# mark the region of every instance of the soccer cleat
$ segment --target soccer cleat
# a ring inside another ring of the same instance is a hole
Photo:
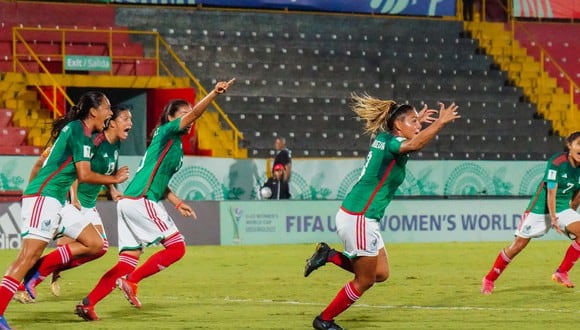
[[[30,296],[33,300],[36,298],[36,283],[39,277],[40,277],[40,273],[37,271],[29,278],[25,278],[24,282],[24,286],[26,290]]]
[[[319,314],[313,321],[313,327],[314,329],[323,330],[343,330],[343,328],[336,324],[333,320],[328,321],[322,320]]]
[[[552,280],[557,283],[560,284],[565,287],[569,288],[573,288],[575,287],[574,283],[573,283],[569,280],[568,275],[567,273],[563,273],[556,271],[556,272],[552,274]]]
[[[94,310],[94,306],[89,306],[84,304],[84,302],[79,303],[81,304],[76,305],[75,312],[75,314],[87,321],[98,321],[99,317],[97,315]]]
[[[312,272],[322,266],[326,264],[329,254],[332,249],[324,242],[319,242],[316,247],[314,254],[310,258],[306,260],[306,263],[304,273],[304,277],[306,277]]]
[[[13,300],[17,301],[23,304],[35,303],[35,300],[31,298],[27,291],[16,291],[13,297]]]
[[[489,280],[488,279],[484,277],[482,281],[481,293],[485,295],[491,295],[494,288],[494,282]]]
[[[50,288],[51,292],[54,296],[59,297],[60,295],[60,285],[58,281],[60,278],[60,271],[54,271],[51,278]]]
[[[134,307],[139,308],[141,307],[141,303],[137,297],[137,293],[138,287],[136,283],[131,282],[126,279],[126,277],[122,277],[118,279],[117,280],[117,287],[123,292],[125,297]]]
[[[6,320],[3,316],[0,316],[0,330],[9,330],[11,329]]]

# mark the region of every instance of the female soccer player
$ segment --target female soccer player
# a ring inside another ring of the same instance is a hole
[[[418,114],[413,106],[404,104],[398,105],[393,101],[354,95],[353,111],[366,122],[365,133],[371,134],[374,138],[359,179],[345,198],[335,218],[338,235],[344,246],[344,252],[340,253],[322,242],[317,245],[315,253],[307,261],[304,275],[306,276],[329,261],[348,271],[353,272],[355,277],[343,287],[324,311],[313,320],[314,329],[343,329],[334,322],[334,318],[345,310],[375,283],[385,281],[389,275],[388,258],[378,224],[397,189],[405,177],[405,167],[409,153],[422,149],[446,124],[461,117],[457,114],[458,105],[452,104],[446,108],[441,102],[438,119],[433,117],[437,111],[428,109],[426,105]],[[432,123],[424,129],[421,122]]]
[[[571,134],[566,140],[566,151],[555,154],[548,160],[544,176],[537,189],[535,195],[531,199],[515,234],[515,240],[500,252],[488,274],[482,280],[481,294],[490,295],[494,288],[494,283],[511,261],[525,248],[532,238],[544,236],[552,226],[558,233],[565,234],[573,240],[560,265],[552,275],[552,281],[572,289],[575,285],[568,279],[568,273],[580,256],[580,215],[577,211],[580,201],[580,130]]]
[[[153,138],[132,181],[124,192],[124,196],[118,203],[119,262],[106,273],[105,273],[96,286],[76,307],[76,314],[89,322],[100,319],[94,311],[94,306],[114,289],[115,283],[122,290],[130,303],[138,308],[142,305],[137,297],[137,282],[156,273],[181,259],[185,253],[185,241],[178,229],[160,202],[163,198],[167,198],[183,216],[197,217],[192,209],[167,188],[171,177],[178,171],[182,164],[183,151],[181,141],[181,136],[190,129],[194,121],[201,116],[211,102],[220,94],[224,93],[234,80],[227,82],[218,82],[213,90],[193,107],[186,100],[174,100],[168,103],[161,114],[160,125],[153,133]],[[135,269],[144,247],[156,243],[161,243],[165,249],[151,256],[139,268]]]
[[[101,257],[107,252],[109,246],[100,215],[96,207],[96,202],[103,185],[88,184],[75,181],[71,188],[71,203],[67,203],[62,210],[63,217],[73,217],[70,221],[75,221],[81,218],[93,225],[103,240],[103,248],[97,254],[80,257],[65,261],[58,257],[61,252],[57,249],[40,259],[38,269],[25,285],[26,291],[30,292],[30,298],[34,299],[36,295],[35,287],[43,281],[49,274],[53,273],[53,278],[51,282],[51,291],[56,296],[60,296],[60,286],[57,280],[61,271],[73,268]],[[120,142],[127,139],[129,132],[132,127],[132,116],[129,108],[120,106],[111,108],[113,115],[106,123],[105,130],[94,135],[93,142],[95,146],[94,155],[90,162],[92,171],[106,175],[111,175],[117,171]],[[107,186],[113,199],[118,200],[122,195],[113,184]],[[74,241],[70,238],[65,236],[58,240],[59,248]],[[21,291],[20,302],[30,302],[27,296],[22,296],[27,292]]]
[[[52,128],[53,146],[43,166],[25,189],[21,209],[23,222],[22,231],[22,247],[16,259],[9,267],[4,276],[0,285],[0,329],[9,327],[3,315],[8,304],[26,273],[30,270],[40,257],[49,242],[58,232],[75,239],[74,243],[68,244],[60,248],[60,259],[66,260],[76,256],[97,254],[102,248],[104,242],[92,226],[87,226],[87,222],[72,218],[69,224],[61,220],[61,214],[66,198],[67,193],[74,180],[96,184],[112,184],[124,182],[128,177],[128,169],[122,168],[114,176],[104,175],[91,171],[90,160],[93,155],[92,133],[103,130],[106,119],[111,116],[110,102],[105,95],[99,92],[89,92],[82,95],[78,103],[64,116],[55,121]]]

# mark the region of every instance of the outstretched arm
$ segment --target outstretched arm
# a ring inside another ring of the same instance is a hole
[[[217,83],[212,91],[207,94],[203,99],[196,103],[192,110],[183,116],[180,123],[180,129],[183,129],[189,126],[203,114],[209,105],[217,96],[217,95],[225,93],[229,86],[235,82],[235,77],[228,82],[222,81]]]
[[[454,102],[449,107],[445,108],[444,104],[440,103],[439,117],[430,125],[421,131],[415,136],[412,139],[403,141],[399,150],[400,153],[408,153],[422,149],[446,124],[456,119],[461,118],[457,111],[458,107]]]
[[[76,170],[79,183],[101,184],[105,185],[121,183],[127,180],[129,176],[128,167],[124,166],[120,168],[116,171],[115,175],[105,175],[94,172],[91,169],[89,161],[82,161],[75,163]]]

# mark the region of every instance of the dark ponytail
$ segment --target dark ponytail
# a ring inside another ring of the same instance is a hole
[[[98,108],[105,97],[106,97],[104,93],[95,91],[91,91],[85,93],[80,97],[79,102],[75,105],[63,116],[53,121],[51,132],[51,141],[54,142],[58,137],[62,129],[69,123],[76,120],[82,120],[86,119],[89,115],[91,108]]]
[[[151,131],[152,136],[153,135],[158,127],[169,122],[169,116],[174,116],[177,111],[180,107],[190,105],[190,102],[186,100],[182,99],[175,99],[170,101],[165,105],[165,106],[162,112],[159,120],[159,124]]]

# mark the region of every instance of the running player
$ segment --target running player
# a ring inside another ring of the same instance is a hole
[[[552,227],[559,233],[564,234],[573,240],[560,265],[552,275],[552,280],[568,288],[574,288],[574,283],[568,278],[568,273],[580,256],[580,215],[577,210],[580,203],[580,130],[569,136],[566,140],[566,150],[554,155],[548,160],[544,176],[537,189],[536,194],[532,197],[515,234],[515,240],[500,252],[488,274],[482,280],[481,294],[490,295],[494,288],[494,283],[512,260],[525,248],[532,238],[541,237]]]
[[[161,115],[160,126],[155,129],[152,140],[133,179],[124,193],[124,197],[118,203],[117,208],[118,212],[119,260],[115,266],[105,273],[96,286],[76,307],[75,313],[87,321],[94,321],[99,319],[93,307],[111,292],[117,284],[131,304],[138,308],[142,306],[137,296],[137,284],[140,280],[155,274],[181,259],[185,253],[185,242],[177,227],[160,202],[165,197],[184,216],[196,217],[193,209],[183,202],[169,189],[168,184],[172,176],[178,171],[182,164],[183,151],[181,141],[181,136],[190,129],[194,121],[201,116],[211,102],[220,94],[224,93],[234,80],[227,82],[218,82],[213,90],[193,107],[186,100],[173,100],[166,105]],[[139,268],[135,269],[144,247],[160,242],[165,249],[152,255]]]
[[[90,255],[95,254],[102,250],[103,244],[102,239],[95,230],[84,221],[74,220],[70,223],[61,222],[62,211],[68,190],[76,178],[81,182],[97,184],[112,184],[124,182],[128,177],[128,168],[120,168],[114,176],[104,175],[91,171],[90,160],[93,155],[92,133],[103,130],[106,119],[112,115],[109,100],[102,92],[87,92],[81,96],[79,102],[64,116],[54,121],[52,129],[53,147],[42,167],[24,190],[21,213],[23,222],[22,233],[22,247],[16,259],[8,268],[0,285],[0,329],[10,329],[3,314],[23,278],[41,256],[49,241],[53,239],[58,232],[77,240],[59,248],[61,260],[68,260],[75,256]]]
[[[62,260],[55,255],[59,250],[55,250],[39,260],[40,264],[37,270],[25,284],[26,291],[17,292],[20,302],[31,302],[36,296],[35,287],[43,281],[49,274],[53,273],[51,284],[51,291],[56,296],[60,296],[60,287],[58,280],[61,271],[73,268],[101,257],[107,252],[109,246],[100,215],[96,207],[96,202],[103,185],[79,183],[75,181],[71,188],[71,203],[67,203],[63,209],[63,216],[74,217],[73,221],[81,217],[92,224],[103,239],[103,248],[97,254],[71,259],[65,264],[61,264]],[[132,127],[132,116],[130,110],[126,107],[117,106],[111,109],[113,114],[106,124],[105,130],[94,135],[93,140],[95,147],[94,156],[91,160],[91,170],[105,175],[111,175],[117,171],[120,142],[127,139],[129,132]],[[122,195],[112,183],[108,188],[113,200],[118,200]],[[61,237],[57,243],[59,247],[74,242],[70,237]],[[31,301],[27,293],[30,292]],[[69,222],[66,218],[63,222]],[[50,260],[54,263],[45,262]]]
[[[398,105],[394,101],[377,99],[367,95],[361,96],[353,95],[353,111],[366,122],[365,133],[371,134],[374,138],[360,177],[344,200],[336,216],[337,233],[344,246],[344,251],[340,253],[322,242],[317,245],[315,253],[307,260],[304,277],[329,261],[354,274],[354,279],[346,284],[328,306],[313,320],[313,328],[318,329],[343,329],[334,322],[334,318],[344,311],[375,283],[385,281],[389,275],[389,268],[387,254],[378,224],[397,189],[405,177],[405,168],[409,153],[422,149],[446,124],[460,117],[457,112],[458,105],[452,104],[447,108],[441,103],[438,118],[433,117],[438,111],[425,108],[418,113],[413,106],[405,104]],[[422,130],[421,122],[432,123]]]

